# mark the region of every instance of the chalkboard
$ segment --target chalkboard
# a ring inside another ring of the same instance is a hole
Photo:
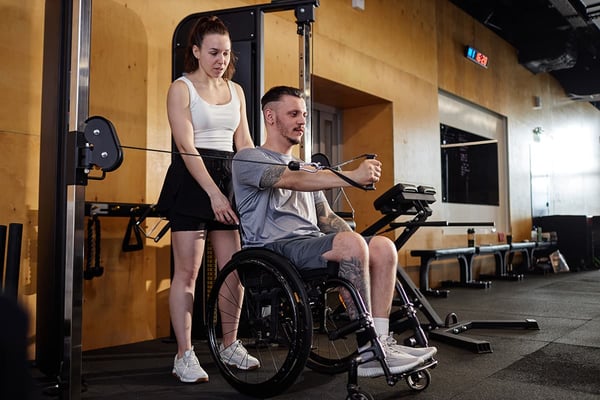
[[[498,170],[498,148],[497,141],[444,124],[440,124],[441,155],[442,173],[442,202],[454,203],[490,205],[499,206]]]

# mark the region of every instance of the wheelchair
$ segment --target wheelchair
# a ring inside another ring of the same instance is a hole
[[[327,268],[299,272],[289,260],[269,250],[260,248],[248,248],[237,252],[218,275],[209,294],[206,320],[209,349],[212,357],[221,374],[230,385],[243,394],[263,398],[275,396],[283,392],[293,384],[305,367],[326,374],[348,373],[347,394],[346,399],[369,400],[374,397],[359,387],[357,369],[359,364],[373,360],[381,362],[387,383],[391,386],[403,379],[413,391],[423,391],[431,382],[430,370],[438,363],[432,358],[414,369],[401,374],[393,375],[385,363],[384,354],[372,324],[372,320],[359,293],[350,282],[337,276],[337,263],[329,263]],[[239,369],[224,362],[219,355],[221,334],[226,327],[221,326],[220,305],[233,302],[234,285],[243,285],[244,295],[240,304],[235,304],[237,312],[234,319],[238,322],[238,337],[251,354],[260,360],[260,367],[252,370]],[[340,286],[347,290],[358,311],[359,317],[351,321],[345,312],[344,302],[338,292]],[[370,348],[358,355],[354,332],[360,329],[366,329],[372,339]],[[401,307],[396,317],[410,317],[410,307]]]

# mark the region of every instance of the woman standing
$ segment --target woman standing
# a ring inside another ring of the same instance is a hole
[[[171,83],[167,98],[167,113],[177,152],[167,173],[158,203],[157,210],[170,220],[174,268],[169,297],[171,321],[177,342],[177,351],[172,372],[181,382],[208,382],[208,376],[199,363],[191,342],[191,332],[195,285],[208,237],[213,247],[218,267],[222,268],[240,248],[239,221],[233,206],[231,179],[231,164],[234,151],[254,146],[249,131],[244,93],[240,85],[230,81],[235,71],[228,29],[218,17],[203,17],[194,25],[185,56],[184,75]],[[220,304],[223,333],[221,356],[224,362],[242,369],[254,369],[260,366],[258,360],[250,355],[237,338],[237,306],[243,294],[243,289],[239,282],[231,282],[238,290],[228,304]]]

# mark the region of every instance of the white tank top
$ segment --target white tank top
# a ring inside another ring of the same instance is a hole
[[[228,80],[227,82],[231,96],[231,100],[226,104],[221,104],[217,105],[208,103],[199,95],[192,82],[187,77],[183,76],[177,79],[186,83],[188,87],[190,95],[190,108],[194,133],[194,144],[196,148],[201,148],[232,152],[233,150],[233,135],[240,122],[240,100],[232,82]]]

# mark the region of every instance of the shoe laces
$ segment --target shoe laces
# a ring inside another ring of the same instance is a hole
[[[236,346],[235,352],[245,357],[249,356],[248,355],[248,351],[247,350],[242,343],[241,340],[238,340],[235,342]]]
[[[405,355],[405,353],[401,351],[399,347],[397,347],[398,343],[394,337],[392,332],[391,331],[389,335],[383,335],[379,337],[380,340],[384,348],[385,352],[389,351],[391,352],[400,354]]]
[[[185,352],[184,355],[183,359],[185,363],[188,367],[194,366],[200,364],[198,359],[195,354],[193,347],[192,349]]]
[[[391,331],[389,335],[382,335],[379,337],[382,342],[389,346],[392,346],[397,344],[397,342],[395,338],[394,339],[393,334]]]
[[[223,351],[227,353],[232,357],[236,355],[243,357],[247,355],[247,351],[240,340],[238,339],[226,348],[223,348],[222,352]]]

